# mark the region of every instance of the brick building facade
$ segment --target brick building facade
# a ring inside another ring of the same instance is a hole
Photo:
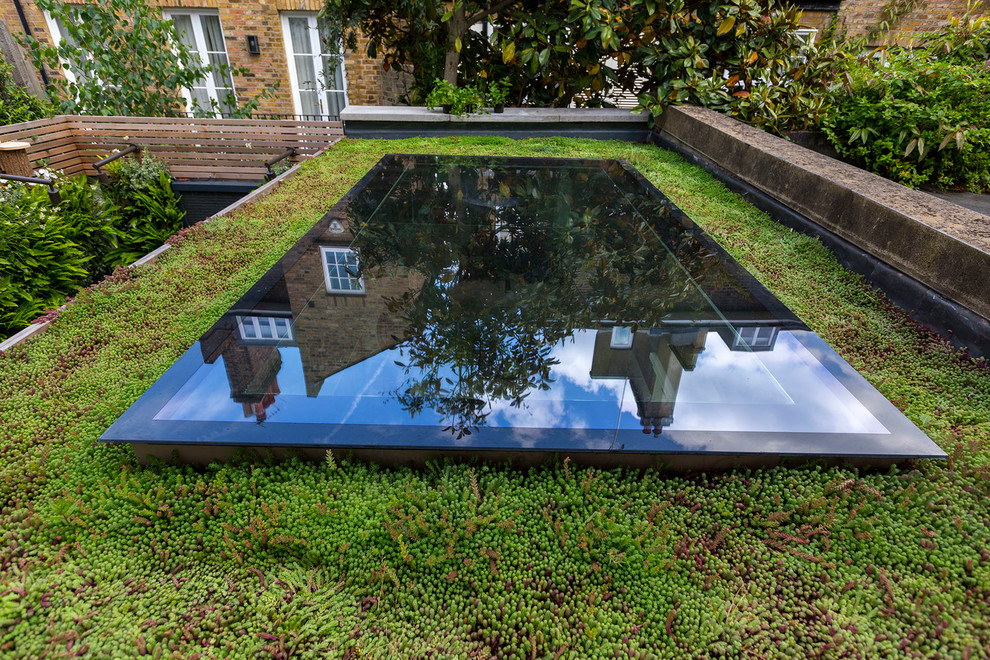
[[[271,98],[263,99],[258,110],[259,114],[286,115],[309,114],[300,110],[297,86],[289,71],[289,55],[286,45],[291,43],[285,16],[314,17],[323,5],[322,0],[151,0],[165,12],[212,15],[219,18],[226,54],[231,68],[247,68],[248,74],[234,77],[233,83],[238,98],[242,100],[255,97],[265,90],[273,90]],[[359,39],[356,50],[345,50],[342,65],[346,103],[366,105],[393,104],[408,87],[408,83],[400,73],[382,71],[381,61],[366,57],[366,41]],[[21,35],[24,31],[17,4],[19,4],[33,36],[43,43],[53,43],[53,24],[33,0],[0,0],[0,17],[12,33]],[[248,36],[257,37],[259,54],[249,53]]]
[[[288,17],[312,17],[312,25],[323,4],[323,0],[151,0],[166,12],[215,16],[219,21],[226,56],[231,67],[247,69],[247,74],[233,78],[233,85],[238,98],[243,101],[269,90],[270,96],[262,100],[258,109],[259,115],[311,115],[313,111],[303,103],[297,74],[290,71],[290,51],[293,47]],[[333,118],[344,104],[367,105],[393,105],[409,88],[411,82],[409,74],[383,70],[380,60],[366,57],[366,40],[359,39],[356,49],[344,52],[336,102],[328,103],[318,109],[316,118]],[[825,30],[834,16],[838,17],[838,26],[852,36],[866,35],[881,17],[887,3],[880,0],[796,0],[804,8],[803,23],[810,29]],[[950,14],[960,15],[966,11],[966,0],[926,0],[898,20],[889,35],[895,40],[906,43],[913,35],[942,26]],[[0,18],[12,34],[22,33],[25,20],[34,37],[45,43],[53,43],[53,24],[33,0],[0,0]],[[248,36],[257,37],[258,53],[250,53]]]
[[[888,3],[884,0],[798,0],[796,4],[804,8],[802,23],[811,29],[824,30],[836,16],[838,30],[844,30],[851,37],[867,36],[882,17]],[[888,34],[891,41],[906,44],[916,35],[936,29],[946,24],[949,15],[960,16],[967,11],[967,0],[922,0],[911,10],[897,20]],[[981,13],[987,13],[985,7]]]

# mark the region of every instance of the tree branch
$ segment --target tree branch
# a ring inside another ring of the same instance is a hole
[[[473,25],[484,17],[498,13],[516,3],[519,0],[502,0],[486,10],[479,11],[467,18],[467,25],[469,26]]]

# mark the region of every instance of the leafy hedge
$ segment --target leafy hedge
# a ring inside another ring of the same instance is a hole
[[[123,272],[79,296],[43,335],[0,359],[0,434],[5,446],[0,472],[0,524],[5,546],[0,571],[0,648],[11,657],[58,656],[375,657],[568,658],[601,657],[982,657],[990,645],[990,372],[916,325],[858,277],[842,269],[820,243],[779,226],[679,157],[647,145],[560,139],[447,138],[400,141],[343,141],[266,198],[235,214],[182,233],[157,264]],[[625,158],[663,190],[950,454],[949,462],[924,461],[885,473],[809,466],[683,477],[579,468],[568,462],[526,471],[501,466],[436,464],[424,469],[384,469],[335,457],[321,464],[243,459],[201,470],[177,465],[137,466],[129,448],[94,444],[95,438],[386,152]]]
[[[54,207],[44,186],[5,184],[0,188],[0,336],[11,334],[24,327],[45,311],[59,306],[79,289],[99,280],[119,266],[127,265],[163,242],[181,228],[184,215],[172,190],[167,168],[159,161],[147,155],[141,164],[115,160],[110,170],[111,182],[105,187],[92,183],[84,176],[58,179],[56,185],[62,201]]]
[[[51,114],[51,104],[46,100],[39,99],[14,82],[12,75],[12,68],[0,55],[0,126],[29,121],[46,117]]]
[[[926,184],[942,188],[964,187],[976,192],[990,189],[990,69],[980,66],[960,65],[934,59],[927,54],[894,49],[873,58],[866,58],[846,65],[847,84],[835,97],[823,128],[840,155],[874,172],[910,187]]]
[[[839,83],[833,90],[831,107],[824,118],[823,129],[840,155],[854,163],[892,180],[911,187],[924,185],[942,188],[964,187],[976,192],[990,190],[990,65],[987,48],[990,43],[990,19],[967,16],[952,19],[943,29],[923,36],[918,48],[892,47],[879,49],[861,57],[847,59],[840,68]]]

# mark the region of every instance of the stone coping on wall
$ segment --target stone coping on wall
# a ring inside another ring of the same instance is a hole
[[[646,125],[647,121],[646,115],[632,113],[628,110],[616,108],[506,108],[503,113],[473,114],[461,117],[419,106],[358,106],[352,105],[340,111],[341,121],[402,121],[430,123],[461,123],[472,124],[496,121],[503,123],[573,123],[595,121],[603,121]]]
[[[556,136],[645,141],[650,137],[647,116],[616,108],[506,108],[503,113],[480,113],[463,116],[452,115],[418,106],[352,106],[342,109],[340,114],[346,137],[395,139],[410,137],[441,137],[451,135],[497,135],[505,137],[541,137]]]
[[[890,181],[853,166],[815,152],[711,110],[693,106],[669,107],[657,122],[656,135],[661,143],[692,153],[813,222],[944,297],[986,319],[990,319],[990,217]]]

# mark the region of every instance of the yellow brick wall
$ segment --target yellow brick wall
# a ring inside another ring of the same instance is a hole
[[[270,90],[273,96],[260,102],[258,114],[295,114],[294,110],[280,11],[299,11],[318,12],[322,6],[322,0],[158,0],[155,4],[163,8],[215,9],[220,18],[231,67],[247,69],[247,73],[234,78],[235,89],[240,101],[254,97],[266,90]],[[366,57],[366,40],[361,38],[356,51],[346,51],[344,59],[345,77],[349,103],[375,105],[394,101],[390,94],[395,85],[383,88],[383,82],[395,77],[383,76],[381,60]],[[22,0],[22,4],[33,35],[40,41],[51,44],[52,40],[43,13],[33,1]],[[24,33],[12,0],[0,0],[0,16],[15,35]],[[248,54],[246,39],[248,35],[258,35],[261,55]]]
[[[950,15],[960,16],[967,10],[967,0],[928,0],[920,2],[918,7],[901,18],[889,33],[889,41],[906,45],[918,34],[936,29],[945,24]],[[866,36],[880,18],[884,8],[888,4],[886,0],[843,0],[838,13],[840,29],[845,29],[850,37]],[[802,23],[808,27],[824,30],[831,20],[832,12],[808,11],[802,15]],[[987,9],[983,9],[980,13],[986,13]]]

